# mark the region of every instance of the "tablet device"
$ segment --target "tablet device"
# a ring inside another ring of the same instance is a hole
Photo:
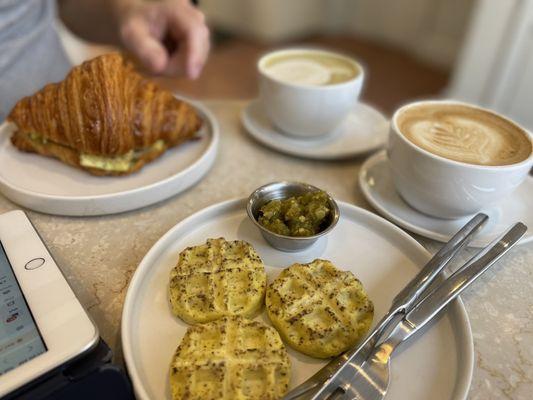
[[[92,349],[98,343],[99,337],[97,329],[81,305],[30,221],[22,211],[13,211],[0,215],[0,395],[1,397],[54,370]]]

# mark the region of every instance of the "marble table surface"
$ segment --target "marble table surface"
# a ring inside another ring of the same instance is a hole
[[[219,120],[221,131],[221,141],[218,157],[213,168],[199,184],[185,192],[160,203],[136,211],[110,216],[79,218],[52,216],[29,211],[28,214],[43,237],[75,292],[98,326],[102,336],[114,350],[120,362],[120,317],[129,281],[137,266],[150,247],[171,227],[187,216],[211,204],[232,198],[247,196],[255,188],[270,181],[288,179],[305,181],[325,189],[337,198],[371,210],[370,206],[364,199],[357,183],[357,174],[364,157],[340,162],[320,162],[300,159],[280,154],[263,147],[251,139],[242,128],[239,117],[245,102],[212,101],[207,103]],[[475,368],[469,396],[470,400],[511,399],[533,399],[533,242],[513,249],[506,259],[482,276],[463,297],[472,327],[475,349]],[[439,243],[414,235],[433,254],[439,247]],[[0,213],[19,207],[0,195]]]

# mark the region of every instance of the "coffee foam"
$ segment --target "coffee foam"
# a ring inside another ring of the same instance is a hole
[[[349,62],[339,57],[331,56],[312,52],[304,53],[294,53],[275,55],[266,60],[264,70],[270,77],[284,82],[303,85],[320,86],[331,84],[339,83],[350,80],[358,74],[358,70]]]
[[[471,164],[493,166],[514,164],[526,160],[532,153],[532,144],[526,133],[516,125],[492,113],[465,105],[441,104],[422,104],[407,108],[397,117],[397,124],[400,131],[407,139],[416,145],[434,154],[448,159]]]
[[[296,59],[294,60],[288,60],[272,65],[268,70],[270,76],[283,81],[297,84],[310,85],[325,85],[331,80],[331,73],[327,68],[320,64],[310,60]]]

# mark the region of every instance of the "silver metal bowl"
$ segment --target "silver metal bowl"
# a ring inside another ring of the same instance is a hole
[[[304,237],[294,237],[273,233],[261,225],[258,221],[260,209],[263,205],[272,200],[279,199],[285,199],[294,196],[298,196],[310,192],[318,191],[321,189],[305,183],[282,181],[267,184],[257,189],[249,196],[247,204],[247,212],[249,217],[255,225],[260,231],[262,235],[269,244],[277,249],[288,252],[297,252],[309,247],[321,238],[328,234],[334,228],[338,221],[340,216],[340,212],[337,204],[333,198],[328,194],[329,203],[331,211],[327,227],[322,231],[316,235]]]

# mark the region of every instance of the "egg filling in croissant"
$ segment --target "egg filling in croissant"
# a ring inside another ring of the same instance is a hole
[[[17,126],[11,138],[13,145],[22,151],[31,152],[54,158],[95,175],[125,175],[139,170],[147,163],[159,157],[168,149],[181,144],[195,137],[202,125],[202,119],[191,105],[174,97],[171,93],[158,87],[155,83],[143,77],[117,52],[98,57],[72,69],[62,82],[47,85],[34,95],[20,99],[6,119]]]
[[[111,157],[104,157],[86,154],[80,154],[80,166],[100,169],[108,171],[116,171],[123,172],[127,171],[141,158],[148,153],[155,152],[163,152],[166,148],[165,144],[163,140],[158,140],[147,149],[133,150],[130,151],[124,155],[110,158]]]
[[[105,157],[87,154],[80,154],[79,158],[79,162],[82,167],[94,168],[106,171],[125,172],[132,168],[135,163],[145,155],[148,153],[154,153],[163,152],[167,149],[164,140],[158,140],[148,148],[144,149],[131,150],[123,155],[112,157]],[[29,133],[29,139],[34,142],[36,147],[45,145],[46,146],[63,146],[60,144],[52,142],[37,133]]]

